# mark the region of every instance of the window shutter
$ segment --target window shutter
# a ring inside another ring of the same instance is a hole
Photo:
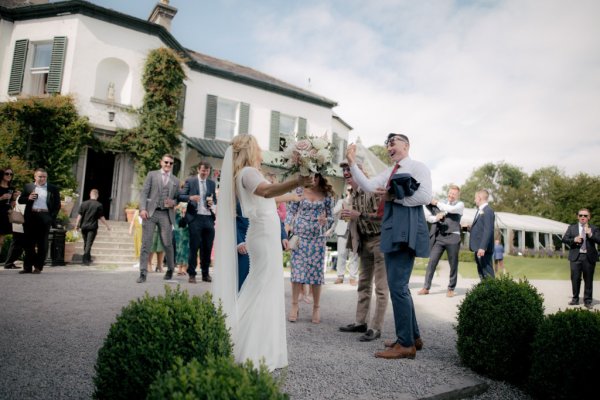
[[[21,93],[22,89],[23,79],[27,55],[29,40],[27,39],[23,39],[15,41],[15,47],[14,51],[8,90],[8,95],[17,95]]]
[[[62,82],[63,70],[65,58],[67,41],[67,37],[63,36],[55,37],[54,36],[51,58],[48,77],[47,88],[47,93],[60,93]]]
[[[270,137],[270,141],[269,148],[272,151],[279,151],[280,127],[280,112],[276,111],[271,111]]]
[[[183,125],[185,109],[185,105],[187,86],[183,83],[181,90],[180,96],[178,101],[179,101],[176,117],[177,127],[181,130],[183,129]]]
[[[341,142],[337,133],[333,131],[332,136],[331,144],[332,150],[333,152],[334,150],[335,157],[333,157],[334,161],[334,162],[339,163],[341,160]]]
[[[306,133],[306,128],[307,122],[305,118],[299,117],[298,120],[298,129],[297,138],[300,139],[306,138],[307,134]]]
[[[239,121],[238,128],[238,134],[248,134],[249,132],[249,117],[250,105],[247,103],[242,103],[244,102],[240,103]]]
[[[344,159],[346,156],[346,152],[348,144],[347,139],[342,139],[341,142],[341,146],[342,150],[341,155],[341,159]]]
[[[207,95],[207,100],[205,122],[205,128],[204,137],[208,139],[215,139],[216,135],[216,130],[217,108],[217,96],[213,95]]]

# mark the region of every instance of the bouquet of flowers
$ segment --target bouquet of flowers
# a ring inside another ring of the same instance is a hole
[[[327,139],[326,134],[322,137],[309,136],[298,141],[289,141],[281,157],[282,165],[289,169],[288,174],[298,173],[302,176],[307,176],[317,173],[325,175],[332,164],[331,145]]]

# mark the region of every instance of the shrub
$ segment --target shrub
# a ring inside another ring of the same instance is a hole
[[[529,381],[529,390],[537,397],[547,399],[564,399],[593,398],[591,391],[594,386],[598,365],[600,361],[600,313],[596,311],[592,312],[579,309],[569,309],[546,317],[540,326],[533,343],[533,355]]]
[[[4,237],[4,241],[3,244],[0,249],[0,262],[5,262],[8,256],[8,251],[10,247],[11,243],[13,239],[11,234],[9,234]]]
[[[185,364],[179,358],[172,369],[159,377],[150,387],[148,393],[147,400],[182,399],[205,399],[218,400],[241,399],[245,400],[262,399],[288,399],[287,395],[280,392],[277,384],[264,365],[255,370],[250,360],[243,364],[236,364],[231,357],[224,357],[216,358],[211,357],[202,365],[196,358]]]
[[[467,292],[465,299],[459,306],[457,330],[457,349],[462,362],[475,371],[495,379],[505,380],[515,383],[521,383],[525,381],[528,374],[531,356],[531,345],[535,333],[544,316],[543,297],[526,281],[515,282],[508,274],[496,279],[485,279]]]
[[[164,372],[171,368],[176,358],[180,357],[186,362],[196,357],[202,363],[208,355],[229,356],[232,351],[232,345],[221,308],[215,309],[210,293],[206,293],[201,297],[189,297],[187,291],[174,290],[166,286],[165,296],[151,297],[147,294],[141,299],[135,300],[125,307],[112,325],[102,347],[99,351],[96,367],[94,399],[144,399],[148,388],[158,373]]]
[[[467,262],[475,262],[474,253],[470,251],[466,250],[460,250],[459,253],[459,261],[460,263]],[[441,259],[444,260],[448,260],[447,252],[446,251],[442,254]]]

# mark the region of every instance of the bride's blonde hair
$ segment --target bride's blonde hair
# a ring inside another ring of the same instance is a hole
[[[260,169],[260,158],[261,150],[255,137],[246,133],[245,135],[239,135],[234,137],[231,143],[233,154],[233,169],[234,181],[237,180],[238,174],[243,168],[248,166]]]

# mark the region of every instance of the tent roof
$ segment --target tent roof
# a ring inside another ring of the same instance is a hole
[[[496,220],[496,228],[516,230],[522,230],[532,232],[549,233],[563,235],[566,231],[568,224],[540,217],[528,215],[522,215],[505,212],[495,212]],[[476,209],[474,208],[465,208],[460,224],[464,226],[472,224]]]

